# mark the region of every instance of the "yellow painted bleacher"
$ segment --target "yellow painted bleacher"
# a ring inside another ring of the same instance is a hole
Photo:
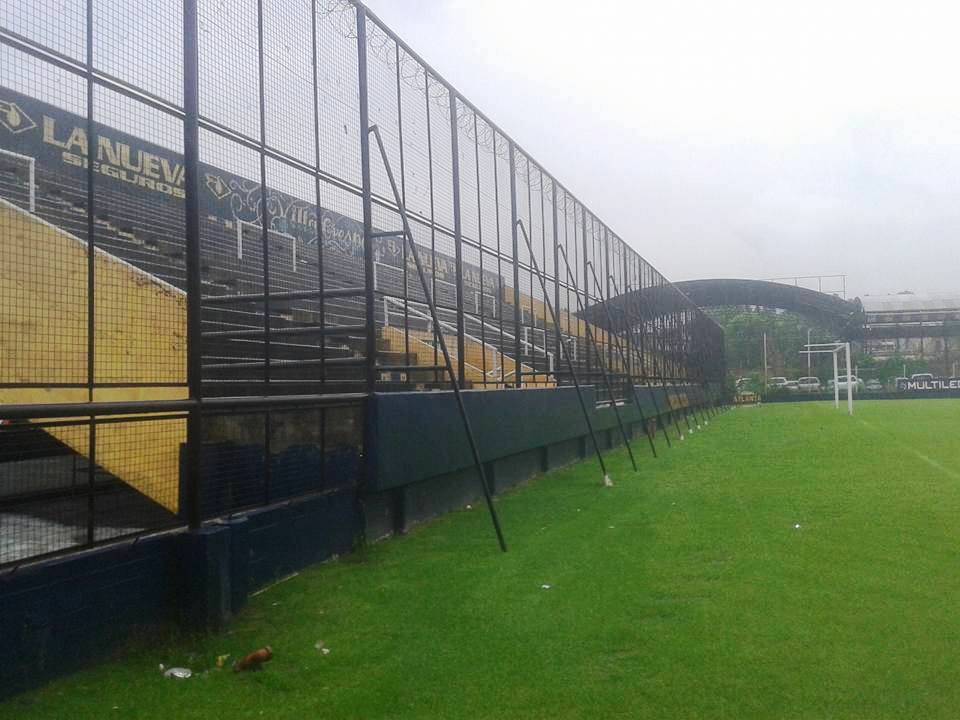
[[[498,352],[492,344],[483,345],[475,340],[465,337],[464,346],[465,379],[473,387],[479,389],[499,389],[512,386],[512,379],[515,375],[516,364],[513,358]],[[432,332],[412,329],[409,331],[409,347],[411,359],[416,365],[431,366],[435,364],[434,338]],[[406,336],[402,327],[387,326],[382,329],[382,337],[390,342],[390,348],[404,349]],[[456,338],[449,333],[444,335],[453,364],[457,364],[457,347]],[[555,381],[539,378],[534,382],[524,381],[524,387],[555,387]],[[442,365],[443,359],[437,350],[437,361]],[[524,363],[523,373],[533,370]],[[441,375],[439,379],[446,379]]]
[[[0,323],[0,360],[4,381],[38,387],[0,388],[0,404],[86,402],[89,398],[86,387],[55,387],[64,383],[84,384],[87,379],[88,322],[87,291],[87,243],[7,202],[0,199],[0,297],[5,298],[6,315]],[[95,352],[94,377],[96,383],[174,383],[173,387],[99,387],[93,392],[93,401],[119,401],[181,399],[186,397],[186,298],[183,292],[99,249],[94,256],[94,344]],[[178,508],[179,448],[186,434],[185,420],[104,423],[97,426],[96,464],[174,513]],[[82,425],[48,427],[46,431],[81,455],[88,455],[88,429]]]

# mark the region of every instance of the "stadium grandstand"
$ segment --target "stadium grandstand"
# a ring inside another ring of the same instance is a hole
[[[314,492],[361,493],[383,488],[384,460],[371,449],[371,398],[431,391],[555,391],[558,403],[576,388],[583,418],[562,432],[602,445],[589,416],[605,409],[613,413],[625,442],[630,424],[662,426],[717,400],[723,372],[722,333],[716,324],[359,4],[334,2],[318,5],[315,17],[282,23],[300,42],[275,35],[271,19],[247,18],[201,3],[195,74],[203,104],[188,108],[185,85],[151,69],[130,67],[100,44],[91,77],[74,50],[81,28],[63,26],[55,49],[42,26],[0,30],[0,284],[6,321],[0,328],[0,419],[0,514],[4,522],[0,565],[145,531],[188,524]],[[503,407],[532,408],[532,395],[516,394]],[[154,7],[150,20],[160,25],[176,20]],[[235,56],[233,72],[223,75],[225,46]],[[476,467],[483,474],[476,442],[468,430]],[[281,11],[295,14],[305,7],[292,2]]]
[[[206,165],[203,169],[202,275],[204,292],[203,375],[213,393],[232,394],[231,386],[256,384],[263,376],[263,309],[231,298],[264,293],[263,266],[270,267],[270,317],[272,378],[275,387],[321,382],[338,390],[362,381],[352,360],[362,355],[364,307],[349,291],[363,285],[362,258],[363,228],[360,222],[323,208],[318,216],[313,203],[270,189],[267,206],[284,210],[273,214],[264,244],[259,206],[259,184]],[[109,180],[97,186],[97,210],[93,224],[96,248],[183,292],[186,288],[181,157],[171,151],[100,125],[95,129],[100,145],[98,168]],[[85,170],[62,159],[67,136],[79,147],[86,143],[83,119],[18,93],[0,88],[1,107],[16,107],[33,132],[2,135],[7,144],[0,153],[0,196],[75,237],[84,239],[89,231]],[[527,293],[520,294],[520,327],[514,325],[513,293],[498,274],[467,263],[463,268],[466,344],[466,387],[501,388],[518,385],[513,347],[519,335],[524,387],[553,386],[563,371],[549,340],[547,309],[542,300]],[[417,300],[401,241],[393,237],[377,242],[374,280],[383,301],[377,304],[378,357],[382,365],[410,364],[437,367],[438,352],[422,296]],[[451,338],[457,334],[454,258],[435,251],[426,259],[443,329]],[[412,370],[406,373],[382,372],[381,381],[421,389],[446,382],[437,370]],[[564,309],[559,319],[573,357],[586,357],[585,324]],[[170,183],[152,182],[148,174],[151,163],[170,169]],[[344,291],[343,297],[297,298],[318,287]],[[322,327],[332,332],[322,346],[299,331]],[[321,281],[317,238],[319,226],[325,257]],[[608,344],[603,330],[597,330],[599,343]],[[404,280],[409,291],[404,303]]]
[[[75,666],[78,657],[96,656],[141,625],[173,617],[194,628],[220,628],[258,586],[482,499],[501,550],[508,548],[493,498],[538,473],[590,457],[598,489],[628,480],[606,454],[623,445],[638,481],[644,468],[633,445],[649,448],[650,457],[701,430],[724,403],[723,332],[702,310],[364,6],[348,0],[253,2],[89,3],[85,14],[54,0],[21,1],[0,6],[0,455],[0,624],[8,655],[26,661],[1,664],[0,687],[24,687]]]

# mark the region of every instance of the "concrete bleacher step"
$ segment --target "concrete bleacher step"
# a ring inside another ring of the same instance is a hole
[[[466,339],[464,343],[465,384],[477,387],[501,387],[511,384],[516,365],[511,357],[498,349],[489,341],[485,347],[476,340]],[[388,340],[392,346],[401,347],[408,343],[418,365],[443,365],[443,355],[435,345],[433,333],[411,329],[405,332],[403,328],[389,326],[380,329],[382,337]],[[453,363],[457,366],[456,349],[456,337],[444,335]],[[544,377],[536,379],[535,386],[551,387],[555,385],[551,378]],[[539,368],[523,363],[523,372]],[[507,376],[507,383],[502,382],[500,368]]]
[[[96,185],[94,236],[96,245],[177,288],[185,288],[182,205],[112,190],[109,182]],[[493,312],[485,311],[484,324],[468,316],[468,333],[484,341],[466,340],[464,347],[467,378],[477,386],[497,387],[512,383],[516,361],[520,361],[524,372],[548,370],[551,361],[534,351],[514,359],[515,341],[506,336],[501,344],[497,325],[508,335],[516,335],[512,289],[506,289]],[[237,257],[236,226],[204,216],[201,225],[201,270],[204,295],[262,293],[264,248],[253,231],[243,241],[243,259]],[[380,364],[433,364],[442,359],[434,347],[427,320],[409,313],[409,333],[384,325],[397,319],[392,310],[388,319],[384,304],[376,303],[377,346]],[[69,187],[54,173],[38,168],[38,214],[83,239],[87,233],[86,187]],[[320,342],[320,338],[280,336],[271,337],[270,355],[277,360],[309,360],[319,357],[363,357],[367,340],[361,333]],[[301,244],[305,264],[293,268],[289,246],[270,241],[266,249],[271,269],[270,283],[272,292],[314,290],[319,284],[316,250]],[[264,324],[262,302],[202,306],[203,331],[261,328]],[[204,338],[205,364],[261,360],[265,353],[263,339]],[[276,329],[319,325],[321,303],[314,299],[271,302],[270,326]],[[328,298],[323,304],[325,325],[362,326],[366,318],[363,298]],[[362,286],[362,265],[341,258],[324,263],[325,288]],[[532,320],[542,330],[534,333],[536,343],[552,351],[554,346],[544,304],[523,294],[520,303],[525,325]],[[0,175],[0,194],[24,193],[24,188],[15,188],[16,176]],[[560,323],[581,337],[584,325],[562,310]],[[455,326],[458,314],[448,303],[437,308],[442,322]],[[409,341],[411,351],[406,363],[384,360],[403,353]],[[457,344],[453,333],[444,335],[454,355]],[[582,336],[577,342],[578,358],[588,350]],[[553,366],[562,373],[562,357],[553,358]]]

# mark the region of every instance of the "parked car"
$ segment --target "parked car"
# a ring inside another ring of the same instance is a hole
[[[798,381],[794,380],[789,380],[781,387],[784,389],[792,393],[800,392]]]
[[[815,393],[821,391],[821,383],[817,377],[809,376],[800,377],[797,382],[799,390],[803,392]]]
[[[840,393],[844,393],[847,391],[848,379],[852,386],[852,392],[856,393],[864,389],[864,382],[855,375],[848,376],[846,375],[840,375],[837,384]],[[834,381],[831,379],[828,383],[828,391],[834,391]]]
[[[865,391],[870,392],[883,392],[884,388],[882,383],[877,379],[873,378],[865,381],[864,386]]]
[[[767,387],[770,389],[775,389],[782,388],[788,383],[788,379],[785,377],[773,377],[768,380]]]

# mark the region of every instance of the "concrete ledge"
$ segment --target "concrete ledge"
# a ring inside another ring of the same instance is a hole
[[[380,491],[415,483],[470,467],[473,461],[452,392],[425,392],[377,393],[368,402],[367,422],[366,486],[369,491]],[[481,455],[486,461],[494,461],[564,441],[583,437],[588,431],[575,389],[571,387],[542,389],[465,391],[463,396]],[[634,423],[658,416],[655,407],[666,413],[672,404],[676,413],[683,407],[702,404],[707,397],[702,387],[689,385],[671,389],[652,388],[657,403],[645,387],[638,392],[641,408],[632,402],[618,407],[624,423]],[[614,409],[607,407],[596,408],[594,387],[586,386],[583,390],[600,446],[607,449],[622,442]]]
[[[576,438],[551,444],[547,448],[548,468],[552,469],[564,466],[578,461],[583,458],[583,444],[580,438]]]
[[[231,528],[226,525],[213,525],[178,536],[177,551],[180,568],[181,589],[177,604],[181,621],[185,626],[200,630],[219,630],[232,614],[231,571]]]
[[[307,496],[243,513],[191,533],[180,531],[141,538],[28,565],[0,579],[0,698],[36,685],[103,656],[138,628],[176,620],[196,629],[218,629],[244,606],[251,591],[295,570],[351,550],[363,532],[369,541],[386,537],[483,497],[474,466],[463,458],[463,435],[454,404],[447,393],[418,393],[412,411],[401,397],[401,415],[381,414],[368,443],[368,472],[389,469],[387,483],[372,483],[362,497],[362,512],[357,489],[350,487]],[[537,474],[594,454],[576,398],[568,387],[552,390],[489,392],[485,401],[473,392],[471,414],[477,409],[486,473],[499,493]],[[623,442],[611,408],[594,412],[598,441],[603,450]],[[643,439],[638,409],[626,404],[621,411],[635,439]],[[393,424],[405,418],[420,421],[418,442],[410,443],[410,424]],[[696,387],[683,397],[695,403]],[[353,468],[360,459],[347,457],[346,463]],[[304,468],[294,463],[290,470],[295,475]],[[657,421],[645,408],[648,423]],[[517,403],[521,391],[526,402]]]
[[[544,457],[547,447],[535,448],[493,461],[496,492],[501,492],[520,483],[537,474],[544,472],[545,468]]]
[[[139,627],[158,624],[173,619],[179,587],[176,544],[182,541],[183,533],[166,533],[29,565],[0,578],[0,698],[41,684],[56,676],[77,669],[109,651]]]

